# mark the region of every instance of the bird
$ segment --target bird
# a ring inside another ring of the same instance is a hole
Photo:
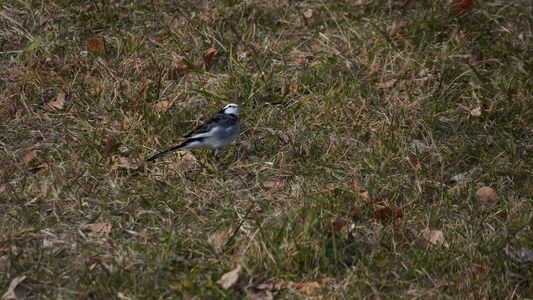
[[[168,155],[174,152],[182,149],[199,148],[206,148],[211,149],[215,157],[217,157],[221,149],[235,141],[240,132],[240,122],[237,114],[238,114],[239,105],[232,103],[226,105],[207,121],[184,136],[185,141],[160,153],[156,154],[146,160],[149,162]]]

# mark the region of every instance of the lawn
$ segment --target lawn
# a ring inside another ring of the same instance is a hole
[[[443,1],[256,1],[10,1],[0,2],[0,293],[7,299],[143,299],[150,298],[219,299],[356,299],[365,298],[518,299],[533,298],[533,5],[529,0],[463,2],[463,6]],[[242,134],[215,159],[209,150],[182,151],[152,163],[144,162],[148,157],[180,142],[180,138],[228,103],[239,103]]]

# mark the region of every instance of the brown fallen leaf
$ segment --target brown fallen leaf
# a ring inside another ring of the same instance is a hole
[[[64,107],[64,105],[66,97],[66,93],[62,91],[58,93],[58,94],[54,99],[48,102],[45,106],[46,109],[52,111],[62,110]]]
[[[425,245],[440,246],[446,243],[446,241],[443,232],[439,230],[431,230],[427,229],[422,232],[421,237],[421,241],[423,245]]]
[[[34,161],[37,157],[37,152],[35,150],[31,150],[33,151],[29,151],[22,159],[22,162],[27,165]]]
[[[210,48],[206,50],[204,54],[204,68],[207,72],[209,70],[212,65],[212,62],[214,58],[218,53],[218,50],[214,48]]]
[[[109,156],[108,155],[118,151],[118,150],[121,145],[121,144],[118,140],[113,138],[110,138],[103,141],[100,146],[100,153],[105,156]]]
[[[230,227],[224,230],[218,231],[217,231],[209,235],[207,239],[207,243],[217,252],[219,252],[226,243],[230,237],[234,230]]]
[[[289,53],[289,55],[290,59],[297,65],[303,66],[309,63],[309,62],[312,57],[313,56],[309,53],[303,52],[295,48]]]
[[[91,52],[94,53],[105,53],[106,51],[106,46],[104,40],[98,37],[91,37],[86,40],[87,49]]]
[[[177,59],[173,61],[169,68],[167,75],[167,79],[169,80],[173,80],[175,81],[180,79],[186,75],[190,71],[186,63],[185,59],[181,58],[183,59]]]
[[[114,163],[111,168],[111,170],[116,171],[120,170],[131,171],[136,171],[140,169],[139,165],[131,161],[129,158],[120,156],[115,156],[111,159],[115,162]]]
[[[477,190],[476,195],[480,201],[489,202],[495,201],[497,199],[497,195],[496,191],[492,188],[487,186],[483,186]]]
[[[386,222],[391,222],[398,221],[402,219],[404,215],[400,208],[399,208],[395,206],[387,206],[385,207],[379,208],[375,210],[374,211],[374,218]]]
[[[289,84],[288,87],[288,95],[293,96],[295,96],[297,94],[298,88],[298,83],[296,79],[292,79]]]
[[[112,224],[111,223],[107,223],[101,222],[103,223],[94,223],[85,225],[83,229],[88,230],[92,233],[101,237],[108,238],[112,228]]]
[[[288,286],[295,289],[301,294],[306,295],[312,295],[316,293],[320,289],[321,289],[331,281],[331,278],[324,278],[319,281],[311,281],[298,283],[294,284]]]
[[[384,89],[388,89],[392,87],[397,81],[396,77],[385,81],[381,81],[378,85],[379,88]]]
[[[160,113],[167,111],[172,105],[172,101],[168,100],[162,100],[153,104],[152,106],[154,109],[155,110]]]
[[[20,283],[26,279],[26,278],[25,274],[21,276],[15,277],[10,283],[10,284],[6,292],[2,295],[2,300],[15,300],[22,299],[25,298],[20,296],[20,292],[18,293],[19,295],[17,295],[17,287]]]
[[[453,0],[453,1],[450,8],[450,13],[458,16],[462,16],[466,14],[472,10],[473,6],[473,0]]]
[[[196,158],[191,152],[187,151],[180,157],[180,164],[181,166],[193,169],[198,167],[201,165],[200,164]]]
[[[345,219],[341,217],[337,217],[330,225],[330,229],[333,231],[341,231],[345,226],[349,224],[349,222]]]
[[[220,279],[216,282],[224,289],[229,289],[238,281],[242,268],[240,265],[234,269],[222,275]]]

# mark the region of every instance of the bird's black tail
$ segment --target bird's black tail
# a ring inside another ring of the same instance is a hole
[[[178,145],[168,149],[155,155],[151,157],[146,160],[148,162],[153,161],[157,159],[168,155],[176,151],[185,146],[190,142],[188,141],[186,141]]]

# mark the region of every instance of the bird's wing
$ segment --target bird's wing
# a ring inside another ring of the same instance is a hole
[[[227,114],[217,114],[206,122],[190,132],[183,138],[195,138],[204,137],[209,135],[218,128],[222,127],[226,127],[234,125],[238,122],[238,118],[236,116]]]

